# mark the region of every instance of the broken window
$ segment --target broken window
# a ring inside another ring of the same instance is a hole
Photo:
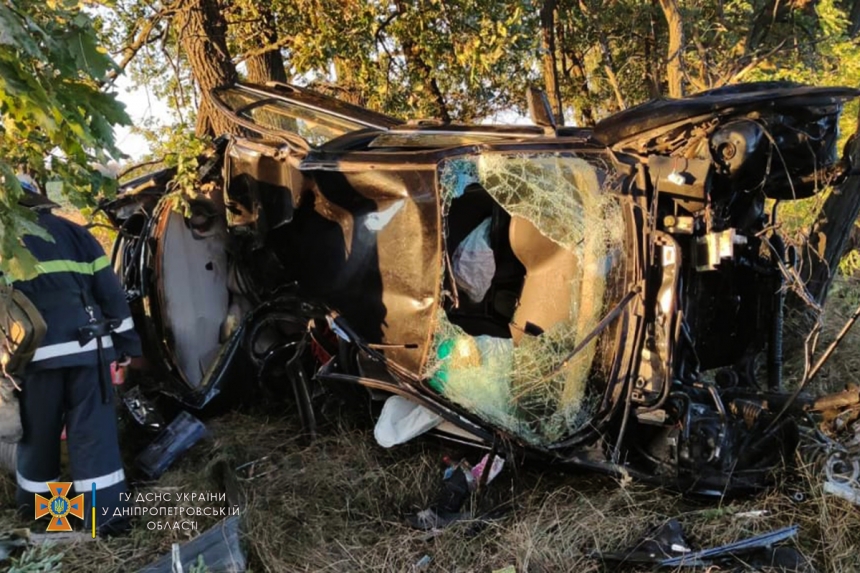
[[[622,292],[625,221],[619,203],[600,166],[568,153],[532,155],[493,154],[447,161],[440,167],[439,180],[447,219],[446,238],[449,259],[456,255],[460,246],[480,232],[493,252],[494,272],[481,300],[473,301],[474,289],[464,289],[440,310],[430,359],[424,374],[436,390],[463,407],[533,443],[551,443],[579,429],[594,416],[606,380],[611,349],[599,336],[559,369],[572,350],[597,326],[607,310],[620,300]],[[460,264],[455,270],[460,279],[445,285],[455,293],[465,271]],[[483,276],[474,282],[485,286],[486,267],[474,269]]]

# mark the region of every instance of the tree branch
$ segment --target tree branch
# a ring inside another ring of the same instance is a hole
[[[782,49],[788,39],[785,39],[772,49],[767,52],[762,54],[760,53],[753,55],[749,62],[736,72],[732,72],[732,75],[726,78],[722,78],[718,84],[718,86],[726,85],[738,82],[748,73],[754,69],[760,63],[766,60]]]
[[[589,8],[583,0],[579,0],[579,6],[581,11],[585,16],[589,18],[597,33],[597,44],[600,51],[608,81],[613,90],[619,109],[626,109],[626,103],[620,88],[615,71],[612,55],[607,39],[602,30],[599,21],[592,14]]]
[[[564,125],[563,106],[559,84],[555,29],[555,13],[557,6],[557,0],[544,0],[540,12],[541,42],[544,83],[557,126]]]
[[[394,11],[389,14],[379,25],[374,33],[374,37],[376,42],[383,43],[382,34],[389,25],[400,15],[400,11]]]
[[[279,50],[284,47],[291,45],[293,42],[293,37],[281,37],[276,41],[260,47],[246,52],[234,59],[234,64],[238,64],[250,58],[262,55],[270,51]]]
[[[158,24],[174,12],[174,9],[162,9],[151,18],[147,19],[139,31],[135,36],[133,31],[134,40],[119,51],[122,56],[122,60],[118,64],[117,69],[112,70],[107,74],[107,78],[105,83],[109,86],[113,84],[121,73],[123,72],[135,56],[146,46],[157,41],[163,35],[163,31],[153,37],[152,34]],[[135,32],[139,28],[135,26]]]
[[[437,108],[438,117],[445,123],[451,123],[451,118],[448,108],[447,103],[432,69],[424,59],[421,51],[421,47],[411,38],[405,37],[400,39],[404,55],[408,64],[412,69],[416,76],[424,83],[425,87],[431,95]],[[399,13],[405,13],[407,9],[404,0],[397,0],[396,4]]]

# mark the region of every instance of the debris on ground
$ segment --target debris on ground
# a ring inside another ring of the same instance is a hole
[[[852,384],[841,392],[821,397],[814,402],[810,411],[821,415],[821,422],[816,430],[807,435],[807,443],[802,451],[807,460],[823,479],[822,487],[826,493],[840,497],[856,505],[860,505],[860,387]]]
[[[768,510],[751,510],[749,511],[740,512],[734,514],[734,517],[739,519],[746,518],[754,518],[765,517],[771,514]]]
[[[233,469],[226,460],[220,459],[212,464],[212,468],[210,474],[213,481],[219,486],[220,490],[225,492],[227,500],[229,506],[235,506],[244,507],[246,503],[246,497],[240,486],[236,471],[241,468]]]
[[[121,398],[129,413],[138,425],[151,431],[158,431],[164,429],[164,423],[160,414],[143,394],[140,386],[135,386],[121,394]]]
[[[455,462],[446,457],[444,461],[448,465],[443,475],[442,485],[433,503],[426,509],[407,517],[407,522],[414,528],[424,530],[440,529],[459,521],[470,518],[472,513],[461,511],[462,507],[469,496],[494,480],[502,470],[504,465],[504,459],[498,456],[494,456],[493,463],[489,464],[490,454],[486,454],[479,463],[473,467],[465,459]]]
[[[810,573],[814,570],[801,554],[791,547],[773,547],[778,543],[791,539],[797,535],[799,527],[795,525],[786,527],[721,546],[698,550],[692,549],[685,536],[681,523],[676,519],[671,519],[648,531],[639,541],[630,548],[621,552],[597,553],[592,555],[606,564],[618,566],[652,565],[658,568],[703,567],[726,564],[741,563],[758,567],[767,566],[777,566],[780,570]]]
[[[239,519],[234,516],[222,521],[191,541],[178,547],[174,546],[170,553],[163,556],[155,562],[139,570],[138,573],[173,573],[177,571],[205,570],[209,573],[243,573],[246,569],[246,559],[239,544]],[[199,569],[202,565],[206,569]]]
[[[137,458],[136,465],[151,479],[158,479],[176,459],[207,435],[206,427],[196,418],[183,410],[171,423]]]

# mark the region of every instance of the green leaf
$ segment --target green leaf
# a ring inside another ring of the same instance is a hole
[[[109,70],[114,67],[112,60],[103,52],[99,50],[93,30],[73,29],[63,38],[73,58],[78,69],[85,71],[90,76],[97,79],[104,78]],[[90,22],[86,15],[78,15],[79,18],[83,16],[85,21]]]
[[[25,163],[44,180],[47,170],[45,159],[51,157],[52,178],[62,180],[74,203],[82,205],[93,204],[93,193],[101,191],[111,193],[113,189],[91,166],[97,160],[104,160],[106,153],[117,154],[112,129],[114,125],[131,123],[123,107],[116,100],[115,94],[103,93],[99,88],[107,73],[115,67],[105,48],[99,45],[92,19],[76,0],[3,0],[0,5],[0,154],[0,271],[24,277],[32,273],[34,261],[23,246],[22,237],[34,235],[50,239],[36,222],[34,214],[16,204],[22,191],[14,174],[18,164]]]

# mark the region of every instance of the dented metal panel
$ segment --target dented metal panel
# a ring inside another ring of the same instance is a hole
[[[311,189],[294,213],[294,222],[272,235],[273,249],[299,285],[299,292],[310,299],[322,301],[336,309],[368,343],[387,346],[379,351],[408,370],[419,371],[425,359],[441,278],[441,213],[432,169],[419,170],[407,167],[365,173],[304,170],[313,181]]]

